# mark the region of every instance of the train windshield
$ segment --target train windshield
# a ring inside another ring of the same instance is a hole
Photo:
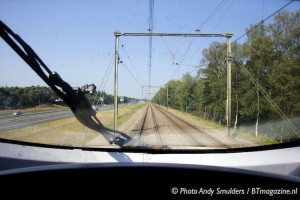
[[[204,2],[196,0],[186,1],[175,0],[159,1],[152,0],[104,1],[11,1],[5,0],[0,2],[0,139],[4,141],[77,148],[96,148],[182,150],[230,149],[282,144],[300,141],[300,2],[280,0],[276,1],[210,1]]]

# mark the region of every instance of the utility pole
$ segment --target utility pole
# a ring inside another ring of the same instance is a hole
[[[187,112],[187,99],[186,101],[186,114]]]
[[[226,58],[227,70],[227,127],[228,137],[231,137],[230,129],[231,127],[231,63],[232,59],[231,52],[231,37],[234,35],[230,33],[226,33],[227,43],[227,54]]]
[[[142,86],[142,102],[144,100],[143,95],[143,87],[145,86]]]
[[[168,101],[169,103],[168,96],[169,94],[168,87],[167,85],[167,105],[166,103],[167,107],[168,110]]]
[[[117,120],[118,112],[118,72],[119,54],[119,36],[121,36],[121,33],[118,31],[117,31],[114,33],[115,37],[115,68],[114,85],[114,130],[117,130],[117,126],[118,124]]]

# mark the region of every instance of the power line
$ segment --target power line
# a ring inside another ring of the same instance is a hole
[[[285,114],[279,107],[271,98],[264,89],[256,80],[251,74],[238,60],[235,56],[232,56],[233,58],[236,62],[241,68],[243,73],[247,76],[248,76],[251,81],[259,90],[264,96],[269,104],[270,104],[284,121],[287,125],[295,134],[299,139],[300,137],[300,132],[298,129]],[[235,40],[232,44],[235,43],[252,31],[258,27],[266,21],[285,8],[293,2],[296,0],[292,0],[281,7],[264,19],[262,19],[262,21],[251,28]],[[258,53],[257,50],[250,46],[256,53],[257,55],[261,57]],[[283,58],[286,60],[288,59]]]
[[[161,35],[161,38],[163,41],[166,47],[171,55],[173,59],[173,65],[174,63],[175,57],[175,56],[172,52],[170,48],[167,44],[163,37]],[[199,66],[198,65],[184,64],[180,63],[180,66],[185,66],[194,67],[200,67],[201,65],[200,63]],[[196,70],[198,69],[196,68],[194,69],[190,72],[188,73],[191,73],[195,71]],[[177,66],[178,64],[179,63],[175,63]],[[174,74],[176,72],[175,70]],[[173,73],[173,75],[172,78],[174,75]],[[177,69],[178,71],[178,68]]]
[[[291,1],[287,3],[278,9],[270,15],[264,19],[262,19],[260,23],[257,24],[251,28],[239,37],[234,41],[233,40],[232,44],[237,43],[237,41],[244,37],[245,36],[254,29],[258,27],[258,26],[266,21],[282,10],[295,1],[297,0],[291,0]],[[221,9],[229,0],[223,5],[222,4],[224,0],[223,0],[216,9],[212,12],[211,16],[213,16],[215,11],[220,9],[217,9],[222,5]],[[230,7],[233,2],[233,0],[230,5],[227,8],[227,9],[223,15],[223,16],[225,15],[227,11]],[[198,50],[190,57],[190,58],[194,56],[194,55]],[[209,17],[208,17],[206,21],[208,21]],[[200,26],[200,27],[204,25],[204,23]],[[222,18],[221,19],[222,21]]]
[[[121,46],[127,57],[130,63],[138,77],[142,83],[142,85],[144,85],[144,81],[143,80],[136,69],[136,68],[133,63],[129,56],[129,55],[126,50],[123,44],[121,42]]]
[[[291,0],[291,1],[284,5],[280,8],[274,12],[266,18],[262,20],[262,21],[251,28],[238,38],[232,43],[235,43],[250,32],[254,29],[256,28],[263,23],[269,19],[282,10],[295,1],[296,0]]]
[[[103,84],[106,77],[107,77],[107,72],[108,74],[109,68],[110,70],[112,65],[113,61],[112,63],[114,56],[112,53],[112,57],[109,64],[106,69],[105,73],[102,79],[101,83],[99,87],[99,90],[97,91],[101,91],[101,88]],[[97,93],[92,104],[93,106],[95,102],[98,97],[98,93]]]
[[[171,51],[169,47],[163,37],[161,35],[161,40],[162,38],[163,42],[168,50],[172,57],[172,61],[174,62],[175,56]]]
[[[232,0],[230,4],[229,3],[226,9],[223,14],[219,20],[216,25],[211,32],[213,33],[224,18],[224,17],[233,3],[235,1],[233,0]]]
[[[201,62],[196,66],[195,64],[195,69],[191,70],[193,71],[187,72],[190,74],[194,72],[196,70],[202,68],[200,67],[205,67],[208,63],[208,61],[204,61],[204,62],[201,63]],[[192,66],[191,64],[190,66]],[[183,65],[183,64],[182,63],[182,65]]]
[[[109,64],[104,76],[100,86],[99,89],[102,87],[103,89],[105,87],[106,83],[107,80],[110,74],[111,68],[112,70],[113,62],[114,55],[112,53],[112,57],[110,63],[111,64]]]
[[[113,61],[112,63],[109,70],[108,75],[107,74],[106,79],[103,85],[102,90],[103,91],[105,87],[111,72],[114,65]],[[97,103],[98,104],[100,100],[101,96],[99,96]]]
[[[219,10],[227,4],[230,0],[227,0],[223,5],[224,0],[221,1],[221,2],[211,13],[204,21],[204,22],[197,28],[201,30],[201,29],[203,26],[204,25],[216,14],[217,14]]]
[[[114,65],[113,66],[113,62],[110,68],[109,73],[104,83],[102,90],[104,90],[105,87],[111,72]]]
[[[172,79],[176,73],[176,71],[177,73],[179,69],[181,64],[185,58],[185,57],[191,46],[194,40],[194,39],[193,37],[187,49],[184,54],[182,59],[181,60],[178,64],[178,66],[175,70],[171,78]]]
[[[279,107],[271,98],[264,89],[255,79],[251,74],[238,60],[235,56],[232,56],[233,58],[236,62],[241,68],[246,76],[248,76],[251,81],[261,92],[265,97],[266,99],[275,110],[285,122],[294,133],[300,138],[300,132],[297,128],[290,120],[285,114]]]
[[[220,3],[211,13],[197,29],[198,30],[200,30],[203,26],[204,25],[216,14],[231,0],[227,0],[224,4],[223,2],[226,0],[222,0]],[[179,63],[178,61],[178,66],[175,70],[172,76],[171,75],[171,80],[174,76],[178,71],[180,67],[180,65],[183,61],[184,60],[186,55],[190,48],[194,40],[194,37],[189,44],[189,45],[183,56],[183,57]]]
[[[123,64],[125,68],[134,79],[139,85],[139,86],[143,86],[142,85],[133,74],[122,60],[121,64]]]
[[[211,32],[213,33],[216,29],[223,19],[225,15],[228,11],[232,4],[233,4],[234,0],[231,0],[231,3],[227,6],[225,11],[215,26]],[[202,43],[200,47],[191,55],[189,59],[190,59],[195,56],[197,52],[201,49],[202,49],[202,48],[207,41],[206,39],[206,41]],[[229,2],[228,0],[220,9],[217,10],[219,10]],[[220,6],[222,2],[221,2],[219,6]],[[217,9],[216,7],[215,11]]]

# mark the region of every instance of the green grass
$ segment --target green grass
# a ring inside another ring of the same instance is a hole
[[[267,136],[268,135],[264,135],[262,134],[257,136],[257,137],[253,134],[248,132],[242,131],[238,134],[238,137],[246,140],[251,141],[259,145],[267,145],[276,144],[280,143],[280,142]]]
[[[70,146],[81,146],[99,135],[99,133],[86,127],[77,121],[75,117],[71,117],[69,118],[63,119],[34,125],[18,129],[11,130],[6,132],[1,132],[0,137],[15,140],[32,142],[48,144],[65,145]],[[205,127],[219,130],[225,134],[226,132],[226,127],[219,124],[213,121],[209,121],[197,116],[192,115],[188,113],[183,112],[172,109],[167,109],[177,115],[183,116],[186,121],[193,121],[198,123],[205,128]],[[260,135],[257,137],[252,133],[247,130],[240,130],[237,137],[245,140],[254,142],[258,145],[263,145],[276,144],[280,142],[271,138],[265,135]],[[135,113],[146,104],[134,104],[134,105],[119,107],[118,124],[120,125],[125,122]],[[103,111],[96,113],[100,120],[103,125],[108,128],[113,129],[114,121],[114,110],[110,110],[106,111]],[[234,130],[232,130],[232,134],[234,134]]]
[[[64,145],[71,146],[82,146],[86,142],[96,137],[100,133],[86,127],[79,122],[74,116],[69,118],[63,119],[42,123],[17,129],[1,132],[0,137],[3,138],[15,140],[46,144]],[[146,104],[136,104],[134,105],[126,106],[119,108],[118,124],[120,124],[128,119],[138,110]],[[109,128],[113,128],[113,110],[106,111],[102,111],[97,113],[97,115],[104,126]]]
[[[119,108],[119,111],[117,119],[118,120],[118,124],[121,124],[127,120],[135,113],[145,105],[146,104],[136,104],[132,105]],[[113,120],[111,123],[109,123],[107,127],[113,129],[114,125],[114,124]]]
[[[216,122],[211,120],[206,120],[204,119],[200,116],[195,115],[170,108],[168,108],[168,111],[170,111],[184,117],[184,118],[189,120],[193,120],[202,125],[204,126],[202,127],[210,127],[215,129],[222,130],[222,132],[226,132],[227,127]],[[253,142],[258,145],[267,145],[276,144],[280,143],[280,142],[264,134],[260,134],[256,138],[254,134],[246,130],[240,130],[237,137],[241,139],[245,139],[245,140]],[[231,134],[235,134],[233,133],[235,132],[232,128],[231,133]],[[165,109],[167,108],[165,107],[164,107]]]
[[[172,111],[171,112],[179,114],[181,116],[183,116],[188,119],[196,120],[199,124],[204,124],[202,125],[208,126],[212,128],[221,129],[225,129],[226,127],[217,123],[217,122],[210,120],[203,119],[202,117],[197,115],[193,115],[192,113],[189,113],[174,109],[169,107],[168,110],[168,111]],[[166,107],[160,106],[163,107],[164,109],[168,109]]]

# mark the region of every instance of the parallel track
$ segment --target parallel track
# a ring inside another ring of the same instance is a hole
[[[156,105],[153,105],[153,107],[162,114],[166,118],[173,124],[171,125],[175,127],[183,133],[185,133],[185,135],[195,141],[199,141],[199,145],[200,144],[204,146],[206,146],[206,143],[208,142],[201,142],[198,137],[196,137],[189,133],[194,132],[199,133],[200,135],[205,137],[207,141],[208,140],[213,141],[213,142],[218,144],[219,147],[228,148],[229,148],[229,146],[204,132],[204,131],[195,126],[179,117],[163,109]],[[187,128],[188,126],[188,130]]]

